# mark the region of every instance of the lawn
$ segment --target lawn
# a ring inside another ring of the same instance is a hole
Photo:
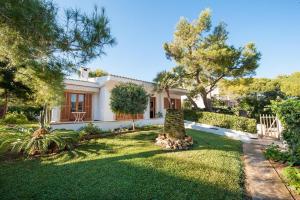
[[[0,199],[119,199],[239,199],[243,199],[242,170],[242,162],[240,158],[242,153],[241,143],[224,137],[192,130],[186,132],[194,138],[194,145],[192,149],[187,151],[170,151],[162,150],[153,144],[158,131],[142,131],[109,138],[93,140],[87,142],[71,152],[67,152],[54,156],[33,159],[6,161],[0,161]]]

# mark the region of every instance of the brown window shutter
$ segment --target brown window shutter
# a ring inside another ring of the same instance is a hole
[[[169,103],[168,98],[164,98],[164,109],[168,109],[169,107]]]
[[[84,112],[86,112],[84,119],[85,120],[89,121],[92,120],[92,94],[88,93],[85,94],[84,106],[85,104],[84,108]]]
[[[69,121],[70,115],[70,93],[66,92],[64,92],[64,101],[62,105],[61,106],[61,110],[60,121]]]
[[[176,109],[181,109],[181,99],[176,99],[175,106]]]
[[[132,116],[129,114],[117,113],[116,115],[115,113],[115,118],[117,121],[128,120],[132,120]],[[133,116],[133,119],[137,120],[138,119],[144,119],[144,114],[137,114]]]

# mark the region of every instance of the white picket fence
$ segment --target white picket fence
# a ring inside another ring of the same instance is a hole
[[[264,115],[260,115],[260,126],[259,135],[264,136],[280,139],[283,128],[280,121],[277,116],[268,115],[262,114]]]

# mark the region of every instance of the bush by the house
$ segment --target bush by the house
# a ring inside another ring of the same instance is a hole
[[[26,116],[29,121],[36,121],[38,117],[40,114],[41,109],[42,109],[41,107],[27,106],[9,106],[8,111],[9,112],[13,112],[22,113]]]
[[[257,120],[244,117],[235,116],[231,115],[217,113],[209,112],[204,112],[189,110],[184,110],[184,116],[185,120],[194,121],[205,124],[213,125],[215,126],[237,130],[245,131],[251,133],[256,133],[256,121]]]
[[[8,114],[7,112],[5,116],[1,121],[2,123],[7,124],[21,124],[28,123],[28,120],[25,114],[16,112],[8,112]]]
[[[272,110],[276,113],[283,125],[284,129],[283,133],[282,133],[284,140],[288,143],[291,156],[293,164],[299,165],[300,163],[300,100],[294,99],[290,99],[280,102],[273,102],[272,105]]]
[[[80,131],[80,135],[83,137],[89,135],[95,135],[104,133],[104,131],[96,126],[92,123],[88,123],[86,126],[82,127],[79,131]]]
[[[287,182],[289,186],[293,189],[299,194],[300,194],[300,170],[298,168],[292,167],[286,167],[285,169],[284,167],[283,174],[284,178]]]

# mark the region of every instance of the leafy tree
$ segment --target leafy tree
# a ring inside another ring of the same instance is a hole
[[[209,93],[213,91],[219,81],[225,78],[233,78],[253,75],[258,65],[258,61],[260,58],[260,54],[253,43],[247,43],[244,47],[236,48],[234,46],[227,44],[228,34],[225,23],[221,23],[214,28],[212,32],[209,32],[211,27],[211,18],[210,9],[205,9],[195,21],[189,22],[184,18],[180,19],[175,31],[173,41],[164,44],[164,47],[167,57],[176,61],[184,70],[184,78],[182,83],[189,92],[188,96],[190,100],[198,95],[201,95],[205,106],[209,111],[211,109]],[[196,107],[195,101],[191,103]]]
[[[280,85],[281,91],[288,95],[288,96],[292,96],[296,97],[296,96],[300,97],[300,86],[299,88],[300,82],[300,72],[296,72],[290,75],[284,76],[279,76],[277,79]]]
[[[97,69],[94,71],[89,72],[89,77],[93,78],[94,77],[99,77],[108,75],[109,74],[105,71],[101,69]]]
[[[166,92],[169,104],[169,108],[171,108],[172,102],[171,104],[170,89],[172,88],[176,88],[179,84],[179,77],[176,73],[175,71],[162,71],[157,74],[153,81],[155,84],[154,91],[159,92]]]
[[[135,130],[134,117],[134,115],[144,113],[147,107],[149,96],[146,92],[142,86],[132,83],[123,83],[119,85],[118,85],[113,88],[111,92],[110,103],[111,108],[114,113],[130,114],[132,117],[132,124],[133,130]]]
[[[70,72],[78,66],[83,65],[95,58],[104,55],[104,46],[111,46],[115,44],[115,39],[111,36],[108,17],[107,19],[104,9],[99,12],[96,7],[92,14],[88,15],[77,10],[71,9],[66,10],[64,18],[58,16],[58,9],[52,1],[40,0],[16,1],[4,0],[0,2],[0,61],[7,60],[11,64],[8,66],[24,66],[21,68],[17,67],[16,74],[16,79],[26,85],[35,92],[34,96],[37,103],[43,105],[45,113],[49,105],[57,103],[58,96],[61,92],[63,87],[63,76]]]
[[[16,98],[24,100],[28,100],[31,99],[32,90],[26,85],[22,82],[15,79],[16,77],[16,68],[14,67],[10,67],[8,66],[8,62],[2,61],[0,61],[0,95],[2,102],[0,102],[0,104],[4,105],[4,112],[1,114],[5,115],[8,109],[8,102],[12,99]]]
[[[279,82],[273,79],[261,78],[239,78],[241,79],[229,80],[222,80],[219,85],[220,90],[222,95],[226,95],[230,97],[230,99],[235,99],[239,104],[235,106],[238,110],[242,110],[247,111],[248,117],[254,118],[258,120],[260,114],[272,114],[270,105],[272,100],[284,99],[285,95],[281,92]]]
[[[300,110],[300,100],[294,99],[289,99],[284,101],[278,102],[272,102],[272,108],[275,113],[276,113],[283,125],[284,126],[283,137],[287,142],[289,144],[289,148],[292,156],[292,161],[295,165],[300,163]]]

